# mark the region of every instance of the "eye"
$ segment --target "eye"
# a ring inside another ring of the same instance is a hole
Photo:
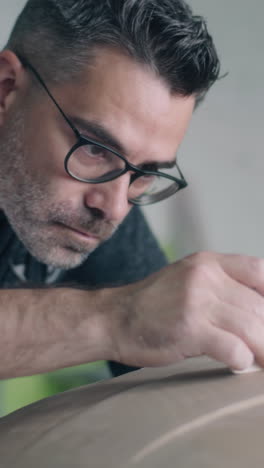
[[[133,183],[134,186],[139,186],[137,187],[144,186],[149,186],[149,185],[154,183],[154,182],[157,178],[158,177],[154,175],[150,175],[146,174],[135,179]]]
[[[98,157],[105,157],[106,155],[106,151],[102,148],[96,145],[85,145],[83,148],[88,155]]]
[[[103,149],[98,146],[92,145],[89,146],[91,154],[93,154],[95,156],[101,156],[105,153]]]

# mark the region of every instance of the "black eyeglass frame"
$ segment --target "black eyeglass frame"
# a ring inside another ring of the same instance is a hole
[[[32,72],[44,89],[64,119],[73,131],[78,141],[70,150],[67,154],[64,160],[64,166],[65,170],[69,176],[78,181],[91,184],[97,184],[109,182],[118,178],[131,170],[133,173],[130,180],[130,185],[138,178],[145,175],[163,177],[174,182],[173,184],[159,193],[153,195],[143,195],[147,200],[144,202],[134,199],[128,199],[129,202],[135,205],[144,205],[153,204],[168,198],[182,189],[188,186],[188,184],[183,174],[176,161],[175,162],[175,166],[179,172],[181,179],[169,175],[160,171],[151,171],[142,169],[132,164],[123,156],[118,152],[107,146],[83,135],[79,131],[67,116],[53,96],[42,78],[36,69],[31,65],[27,59],[19,54],[16,54],[22,65],[32,71]],[[83,179],[71,173],[68,164],[71,156],[77,149],[88,144],[91,144],[99,147],[112,153],[122,160],[125,164],[125,168],[113,176],[102,177],[97,180],[93,179]]]

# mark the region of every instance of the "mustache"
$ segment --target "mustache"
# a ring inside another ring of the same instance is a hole
[[[102,240],[106,239],[112,236],[117,229],[120,224],[104,219],[102,214],[98,212],[98,210],[87,209],[84,215],[80,214],[76,215],[76,212],[71,212],[68,210],[62,209],[60,208],[53,212],[50,218],[50,222],[57,224],[62,224],[68,227],[82,231],[88,232]]]

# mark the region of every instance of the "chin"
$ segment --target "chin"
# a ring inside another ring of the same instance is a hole
[[[92,252],[93,251],[85,252],[77,252],[70,248],[61,248],[58,247],[51,249],[47,252],[39,251],[36,253],[31,252],[36,259],[40,262],[46,265],[65,270],[69,270],[77,267],[84,263]]]

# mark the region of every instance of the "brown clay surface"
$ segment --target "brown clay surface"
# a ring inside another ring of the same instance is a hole
[[[219,364],[206,358],[189,360],[175,366],[159,369],[145,369],[122,377],[72,391],[41,401],[0,420],[0,451],[1,467],[8,468],[201,468],[250,468],[263,466],[264,398],[264,372],[233,376],[230,371]]]

